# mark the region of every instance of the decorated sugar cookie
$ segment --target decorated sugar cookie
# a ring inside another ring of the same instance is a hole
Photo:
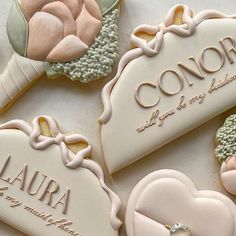
[[[143,25],[136,28],[130,38],[136,48],[126,53],[120,61],[117,74],[103,89],[102,96],[104,107],[104,111],[100,118],[101,128],[101,137],[104,156],[111,174],[134,162],[205,122],[213,117],[234,106],[236,101],[236,76],[235,72],[236,66],[236,15],[229,15],[213,10],[205,10],[193,16],[192,10],[188,6],[182,5],[176,5],[169,11],[164,21],[157,26]],[[145,33],[154,37],[150,41],[146,41],[143,35]]]
[[[61,236],[71,235],[76,236],[117,236],[119,227],[121,223],[117,217],[117,214],[120,207],[120,200],[118,196],[108,188],[104,181],[102,169],[94,161],[87,159],[91,151],[91,147],[86,138],[79,134],[64,135],[59,129],[56,122],[52,118],[45,116],[41,116],[34,119],[31,125],[21,120],[13,120],[4,124],[0,125],[0,219],[15,228],[28,235],[43,236],[50,236],[54,235]]]
[[[138,183],[131,194],[128,202],[126,214],[126,228],[128,236],[141,236],[145,235],[152,236],[221,236],[236,236],[236,207],[232,200],[221,193],[207,190],[198,190],[187,176],[177,171],[171,170],[161,170],[152,173],[147,176]]]
[[[14,101],[18,95],[22,93],[34,81],[46,72],[48,77],[54,78],[60,75],[64,75],[74,81],[79,80],[84,83],[106,76],[110,73],[113,65],[117,57],[118,35],[117,27],[118,7],[119,0],[62,0],[58,1],[50,0],[39,0],[35,1],[27,0],[13,0],[7,24],[7,31],[10,42],[13,47],[15,52],[0,79],[0,111]]]
[[[231,116],[227,118],[223,125],[218,131],[216,136],[216,140],[217,146],[215,150],[215,154],[218,161],[222,164],[221,167],[220,175],[222,183],[226,190],[232,194],[236,195],[236,115],[231,115]]]

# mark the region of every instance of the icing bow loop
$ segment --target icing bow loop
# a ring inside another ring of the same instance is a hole
[[[192,11],[188,6],[184,5],[177,5],[170,9],[170,10],[167,15],[165,21],[157,26],[145,25],[141,25],[134,30],[131,36],[131,42],[134,46],[142,49],[143,53],[147,56],[152,57],[159,53],[159,51],[162,45],[164,39],[164,35],[168,32],[171,32],[178,35],[186,37],[192,34],[196,28],[197,24],[193,18],[192,15]],[[183,8],[183,12],[181,20],[182,24],[178,25],[173,23],[176,13],[177,10]],[[150,42],[149,42],[144,39],[137,36],[141,33],[147,33],[147,34],[155,36]]]
[[[60,148],[62,156],[63,163],[69,168],[73,169],[78,168],[81,164],[84,158],[85,158],[89,156],[91,152],[91,146],[88,141],[88,139],[83,136],[79,134],[76,134],[66,135],[60,132],[56,122],[51,118],[47,116],[42,116],[34,119],[32,123],[32,130],[29,135],[30,137],[30,144],[36,149],[44,149],[48,147],[53,144],[57,144]],[[77,143],[82,143],[86,144],[87,147],[84,148],[80,150],[75,154],[71,151],[69,150],[68,145],[76,144]],[[49,129],[51,136],[47,136],[43,135],[41,130],[40,121],[41,119],[45,120],[49,128]]]

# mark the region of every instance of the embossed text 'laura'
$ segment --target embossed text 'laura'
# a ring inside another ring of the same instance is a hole
[[[9,154],[0,168],[0,180],[7,182],[9,184],[19,188],[20,191],[23,191],[29,194],[29,196],[34,197],[38,200],[44,202],[49,206],[55,209],[61,207],[62,213],[65,214],[67,213],[69,199],[70,197],[70,190],[68,187],[65,191],[61,191],[59,183],[46,175],[37,170],[29,171],[29,165],[25,164],[19,169],[14,169],[15,173],[10,175],[8,171],[11,167],[10,164],[12,158]]]

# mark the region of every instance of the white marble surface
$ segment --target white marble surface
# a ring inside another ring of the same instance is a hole
[[[101,152],[99,136],[99,127],[97,119],[102,110],[100,95],[101,90],[107,80],[98,81],[88,85],[72,82],[64,78],[56,80],[50,80],[43,78],[25,94],[5,113],[0,115],[0,123],[15,118],[19,118],[29,121],[37,115],[42,114],[50,115],[57,119],[65,131],[78,131],[90,139],[93,146],[93,158],[99,162],[106,171]],[[153,171],[163,168],[170,168],[180,170],[189,176],[196,184],[199,189],[209,189],[224,192],[219,180],[219,166],[214,157],[213,151],[214,147],[214,137],[217,129],[228,115],[236,111],[236,108],[208,122],[204,125],[157,151],[135,164],[123,170],[116,174],[112,178],[106,173],[108,180],[121,198],[123,203],[123,209],[120,215],[123,221],[124,209],[130,193],[137,182],[147,174]],[[211,8],[220,10],[227,13],[236,13],[236,6],[234,0],[227,0],[223,1],[219,0],[170,0],[166,1],[162,0],[123,0],[121,3],[120,32],[121,55],[129,49],[129,37],[133,28],[142,23],[156,24],[161,22],[169,8],[178,3],[183,3],[187,4],[193,8],[195,12],[205,9]],[[11,0],[0,0],[0,70],[3,70],[12,53],[12,49],[8,42],[5,30],[5,25],[7,16],[11,2]],[[21,236],[22,234],[7,226],[2,223],[0,225],[0,236]],[[124,228],[119,235],[125,236]]]

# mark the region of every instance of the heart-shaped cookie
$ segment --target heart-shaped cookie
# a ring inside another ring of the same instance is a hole
[[[120,223],[116,216],[120,206],[120,201],[117,195],[110,190],[104,182],[104,178],[102,170],[99,165],[93,161],[86,159],[92,150],[86,138],[78,134],[65,135],[60,132],[55,121],[51,117],[43,116],[34,119],[31,125],[21,120],[14,120],[6,123],[0,126],[0,219],[8,224],[29,235],[38,236],[50,236],[54,235],[61,236],[95,236],[117,236]],[[47,137],[42,131],[41,124],[43,121],[47,127]],[[75,153],[71,151],[72,148],[77,150]],[[77,143],[81,144],[78,146],[72,146]]]
[[[212,191],[198,191],[190,179],[180,172],[172,170],[161,170],[152,173],[139,182],[131,194],[127,207],[126,218],[126,227],[128,236],[142,236],[144,235],[153,236],[157,235],[162,236],[168,236],[173,234],[171,233],[180,229],[186,234],[179,234],[181,235],[188,235],[191,229],[191,235],[198,236],[236,236],[236,208],[233,202],[227,197],[220,193]],[[175,230],[172,229],[174,225]]]

